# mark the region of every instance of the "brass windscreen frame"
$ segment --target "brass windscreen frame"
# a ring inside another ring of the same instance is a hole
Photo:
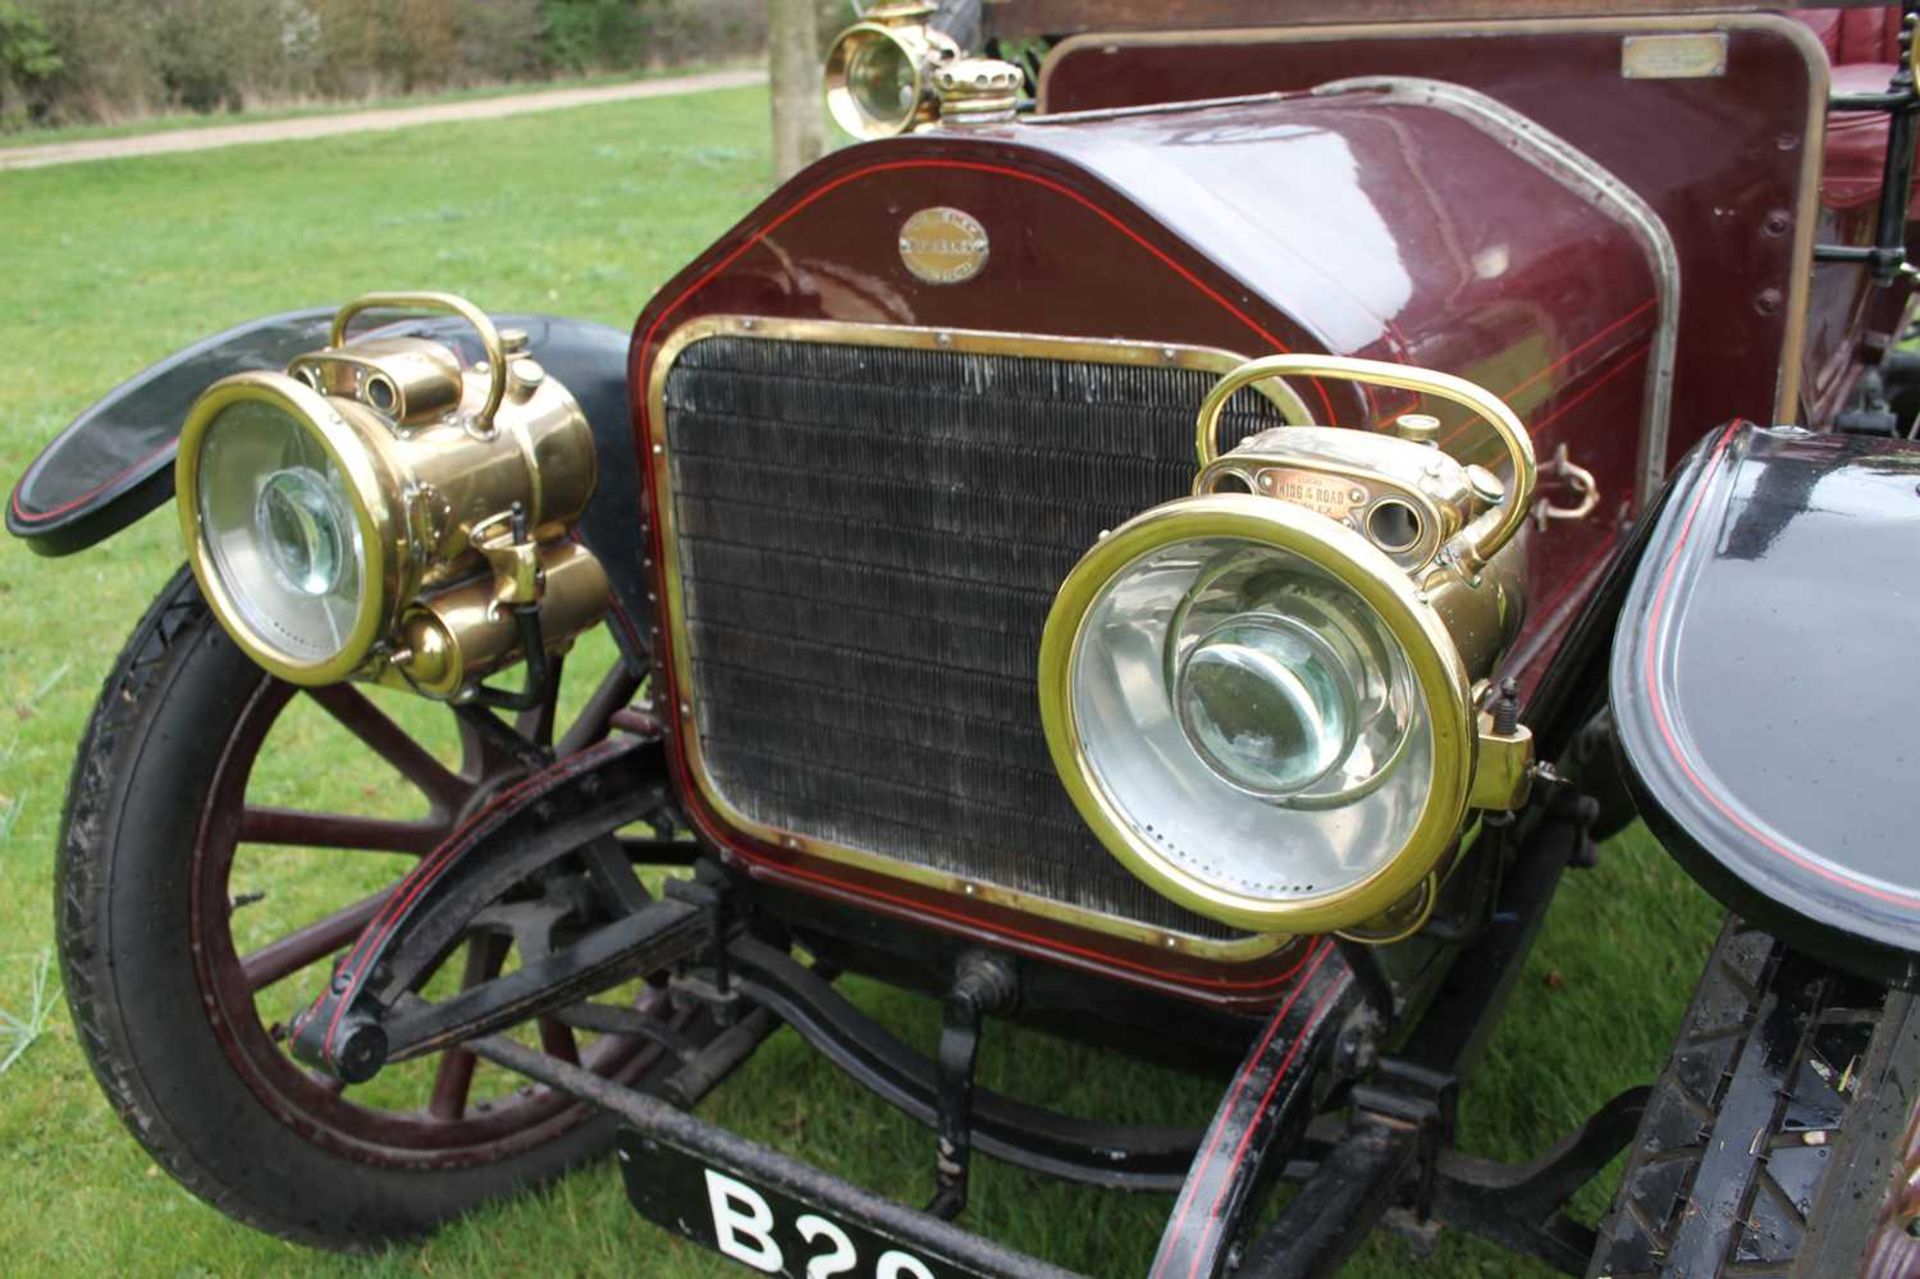
[[[667,633],[676,704],[671,708],[691,776],[703,799],[727,827],[765,844],[835,863],[1177,953],[1225,962],[1247,962],[1275,952],[1292,940],[1286,935],[1255,935],[1225,940],[1179,932],[926,866],[917,865],[883,853],[839,845],[751,818],[734,805],[716,783],[704,759],[693,702],[692,657],[686,619],[685,584],[680,570],[665,399],[667,381],[679,357],[697,342],[716,337],[1025,357],[1085,363],[1198,370],[1223,376],[1246,363],[1246,355],[1215,348],[1118,340],[1066,338],[1019,333],[892,326],[813,320],[793,320],[731,315],[704,317],[677,328],[663,343],[647,376],[648,456],[658,498],[654,512],[662,536],[663,625]],[[1253,389],[1275,403],[1287,420],[1306,420],[1309,416],[1292,389],[1271,381]]]

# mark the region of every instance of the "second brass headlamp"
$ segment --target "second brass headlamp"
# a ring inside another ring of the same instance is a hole
[[[574,397],[530,356],[523,334],[502,333],[471,303],[445,294],[381,294],[359,298],[335,315],[329,347],[295,358],[284,373],[246,372],[213,383],[192,406],[181,434],[176,467],[177,502],[192,568],[216,616],[238,645],[263,668],[292,683],[316,687],[352,678],[379,679],[439,698],[467,697],[485,675],[520,656],[531,609],[546,648],[557,648],[604,616],[609,594],[605,571],[570,535],[594,488],[596,464],[590,427]],[[469,366],[449,344],[418,336],[347,339],[353,317],[372,310],[446,310],[472,325],[485,358]]]
[[[841,33],[830,48],[826,66],[826,97],[830,115],[841,128],[857,139],[868,140],[896,136],[934,118],[937,106],[932,78],[935,67],[960,57],[962,51],[950,38],[927,22],[935,6],[915,0],[888,0],[867,10],[863,20]]]

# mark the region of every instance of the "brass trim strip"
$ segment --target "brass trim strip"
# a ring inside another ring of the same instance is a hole
[[[1053,71],[1066,57],[1084,47],[1199,46],[1257,43],[1319,43],[1366,39],[1500,35],[1605,34],[1765,31],[1781,36],[1800,53],[1808,71],[1808,97],[1787,285],[1786,313],[1773,413],[1776,421],[1797,421],[1819,207],[1819,185],[1824,163],[1826,108],[1831,89],[1830,65],[1823,46],[1807,27],[1784,16],[1768,13],[1705,13],[1697,15],[1459,20],[1384,24],[1357,23],[1202,31],[1078,33],[1050,49],[1039,78],[1036,123],[1073,121],[1162,110],[1186,110],[1213,104],[1204,100],[1139,107],[1049,115],[1049,86]],[[1249,101],[1293,95],[1273,94],[1215,101]]]
[[[1200,958],[1239,963],[1270,955],[1290,942],[1289,936],[1259,934],[1227,941],[1178,932],[908,862],[886,854],[834,844],[756,821],[735,808],[716,784],[705,764],[692,700],[691,650],[685,624],[685,589],[680,569],[665,409],[665,387],[672,368],[686,349],[707,338],[729,336],[766,340],[1020,356],[1119,365],[1194,369],[1223,375],[1245,364],[1246,356],[1220,349],[1133,341],[728,315],[705,317],[684,323],[664,340],[649,371],[647,397],[648,460],[660,499],[653,512],[661,533],[664,618],[677,704],[673,709],[692,778],[704,799],[723,824],[767,844],[945,892],[958,898],[984,901],[1076,927]],[[1275,393],[1271,383],[1259,389],[1288,413],[1305,412],[1290,391]]]

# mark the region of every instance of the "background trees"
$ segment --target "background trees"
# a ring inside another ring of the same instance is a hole
[[[220,111],[333,99],[353,99],[571,75],[757,59],[767,47],[770,10],[783,12],[807,50],[807,76],[817,81],[819,33],[838,30],[846,0],[0,0],[0,128],[119,120],[164,111]],[[824,21],[804,23],[802,9]]]

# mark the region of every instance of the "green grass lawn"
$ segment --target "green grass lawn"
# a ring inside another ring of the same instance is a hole
[[[252,316],[384,288],[449,288],[492,308],[561,310],[624,325],[664,280],[766,191],[765,94],[738,91],[456,126],[0,175],[0,350],[0,472],[10,484],[45,439],[116,380],[199,336]],[[542,1196],[495,1206],[421,1246],[370,1259],[317,1257],[234,1225],[175,1186],[122,1130],[92,1082],[62,1005],[56,1004],[41,1034],[0,1078],[0,1231],[7,1270],[23,1274],[441,1274],[720,1275],[736,1272],[631,1216],[610,1163],[580,1172]],[[1719,912],[1641,836],[1610,846],[1598,871],[1571,877],[1463,1106],[1463,1143],[1474,1152],[1517,1158],[1548,1143],[1617,1091],[1652,1077],[1709,942]],[[127,630],[181,557],[170,512],[159,513],[106,545],[68,561],[41,561],[11,541],[0,545],[0,1009],[26,1014],[51,940],[51,860],[70,757],[95,693]],[[932,1139],[818,1061],[790,1032],[779,1035],[703,1110],[721,1123],[913,1202],[931,1189]],[[1093,1275],[1139,1274],[1151,1253],[1168,1202],[1059,1186],[986,1160],[969,1220],[974,1227]],[[1107,1114],[1199,1120],[1211,1109],[1209,1086],[1032,1034],[993,1032],[982,1055],[984,1083],[1037,1101]],[[1349,1270],[1354,1276],[1504,1276],[1540,1273],[1472,1240],[1446,1239],[1425,1270],[1397,1239],[1376,1239]],[[931,1042],[938,1014],[930,1004],[870,985],[859,996],[916,1042]],[[1582,1204],[1597,1212],[1611,1187],[1592,1187]]]

